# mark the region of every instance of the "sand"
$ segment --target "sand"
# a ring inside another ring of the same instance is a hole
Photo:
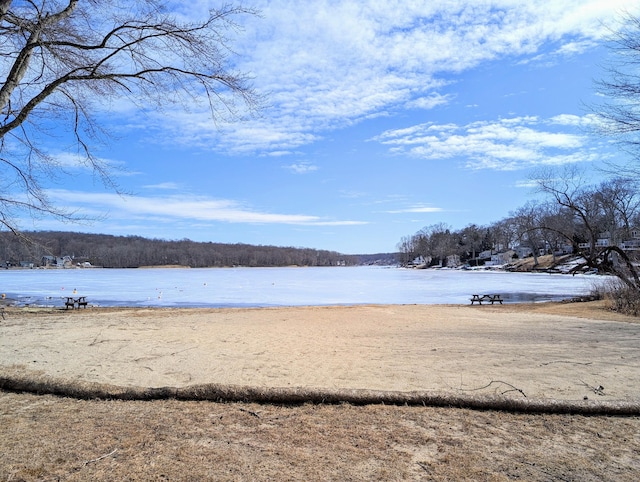
[[[218,383],[257,387],[313,387],[323,392],[354,387],[381,390],[429,389],[458,396],[480,394],[479,398],[501,398],[504,405],[521,404],[523,397],[543,397],[544,405],[638,406],[640,323],[605,310],[601,303],[546,304],[491,306],[379,306],[238,310],[90,309],[77,311],[9,309],[0,324],[0,380],[54,380],[49,386],[185,386],[187,391],[197,383]],[[32,481],[191,480],[467,480],[490,481],[527,480],[636,481],[640,472],[640,416],[584,415],[571,411],[511,411],[443,407],[340,403],[277,403],[189,401],[184,399],[134,400],[94,397],[87,400],[56,395],[0,390],[0,479]]]
[[[640,324],[638,320],[607,312],[601,303],[548,303],[533,305],[455,306],[413,305],[247,309],[140,309],[90,308],[82,310],[7,308],[5,320],[0,321],[0,373],[7,375],[45,375],[56,379],[136,387],[185,387],[206,383],[259,387],[300,387],[331,390],[357,389],[487,395],[534,399],[640,401]]]

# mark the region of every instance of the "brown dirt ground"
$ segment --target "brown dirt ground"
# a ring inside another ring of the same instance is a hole
[[[354,406],[346,404],[281,406],[246,403],[193,402],[170,400],[146,401],[78,400],[47,395],[0,392],[0,480],[421,480],[525,480],[636,481],[640,475],[640,417],[626,417],[526,414],[446,408],[372,405]],[[559,325],[580,319],[611,323],[612,329],[636,325],[637,321],[608,311],[599,303],[481,306],[472,311],[479,317],[533,315],[533,320],[550,315]],[[23,319],[50,316],[38,312]],[[0,333],[4,336],[11,331],[3,326]],[[640,371],[637,363],[628,369]]]

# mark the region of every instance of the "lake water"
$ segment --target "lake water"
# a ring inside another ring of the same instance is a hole
[[[468,303],[472,294],[500,293],[507,302],[543,301],[556,300],[588,294],[595,285],[605,282],[606,278],[597,276],[521,273],[490,271],[418,270],[384,267],[321,267],[315,268],[284,268],[136,269],[6,270],[0,271],[0,292],[19,303],[52,306],[63,306],[63,296],[86,296],[90,305],[111,306],[200,307],[253,307],[319,305]]]

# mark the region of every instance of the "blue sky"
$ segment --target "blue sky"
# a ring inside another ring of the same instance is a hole
[[[399,239],[431,224],[445,222],[457,230],[471,223],[486,224],[499,220],[535,196],[529,181],[536,168],[574,164],[593,173],[602,160],[616,160],[620,154],[588,131],[593,118],[585,106],[601,100],[592,81],[600,77],[608,52],[604,45],[608,31],[623,10],[637,10],[637,2],[622,0],[527,0],[323,1],[244,1],[244,5],[261,10],[261,16],[238,18],[244,29],[233,38],[235,67],[252,75],[255,89],[264,94],[267,104],[258,117],[247,121],[211,124],[204,103],[191,105],[188,112],[171,109],[141,113],[125,102],[113,104],[99,116],[112,137],[106,145],[95,146],[95,153],[121,170],[115,178],[127,195],[113,193],[74,165],[73,154],[48,146],[70,173],[62,182],[48,186],[52,201],[98,219],[90,224],[61,224],[45,219],[23,221],[22,229],[57,229],[170,239],[308,247],[353,254],[395,251]],[[203,0],[190,2],[189,15],[196,15],[210,4]]]

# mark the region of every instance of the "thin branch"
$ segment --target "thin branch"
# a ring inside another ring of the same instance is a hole
[[[570,364],[579,365],[583,365],[587,366],[592,364],[592,362],[577,362],[561,360],[557,360],[557,361],[548,362],[544,363],[541,363],[540,366],[545,366],[558,363]]]
[[[596,394],[600,396],[605,396],[604,389],[605,388],[601,385],[596,387],[594,387],[581,380],[580,381],[581,383],[592,391]]]
[[[87,461],[84,462],[83,467],[84,467],[92,463],[94,463],[114,455],[118,452],[118,449],[114,449],[113,451],[109,453],[96,458],[91,460]]]
[[[500,393],[503,395],[512,391],[516,391],[522,394],[526,399],[527,397],[523,390],[520,389],[509,383],[503,381],[497,380],[492,380],[486,385],[478,388],[470,389],[459,389],[462,391],[477,391],[482,390],[488,388],[495,383],[498,384],[502,384],[507,385],[511,389]]]

